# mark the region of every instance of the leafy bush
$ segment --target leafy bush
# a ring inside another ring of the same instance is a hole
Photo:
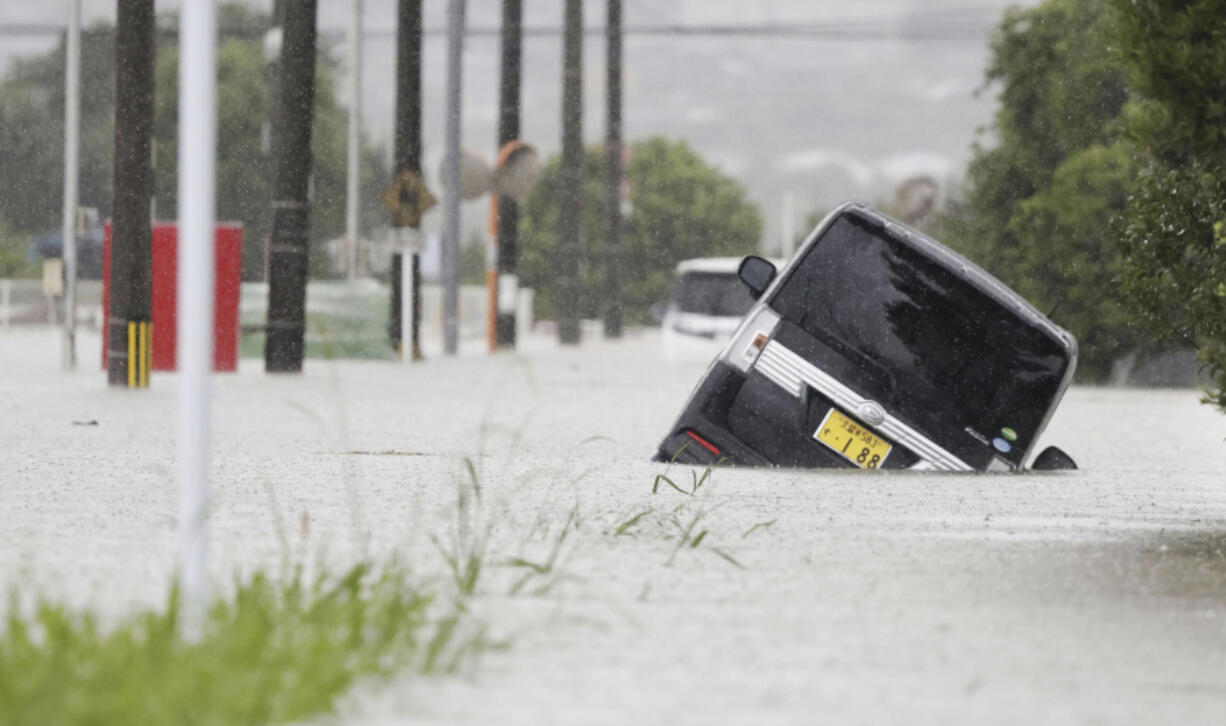
[[[1117,46],[1133,87],[1133,98],[1124,114],[1128,134],[1142,154],[1143,174],[1120,222],[1125,252],[1125,290],[1132,306],[1154,334],[1194,344],[1217,387],[1206,399],[1226,411],[1226,212],[1226,0],[1113,0],[1118,31]]]

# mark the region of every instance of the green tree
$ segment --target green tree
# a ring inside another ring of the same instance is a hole
[[[1112,363],[1143,342],[1130,312],[1122,305],[1116,291],[1123,266],[1122,256],[1111,238],[1114,218],[1126,207],[1134,170],[1130,151],[1123,145],[1093,146],[1070,155],[1055,171],[1048,186],[1020,203],[1010,219],[1008,231],[1024,242],[1017,250],[1016,264],[1025,275],[1013,281],[1016,290],[1071,326],[1080,343],[1083,378],[1100,378],[1110,371]]]
[[[240,220],[244,225],[243,279],[264,278],[265,242],[270,230],[273,163],[267,140],[270,115],[270,72],[264,58],[262,40],[249,29],[267,27],[268,19],[243,6],[223,6],[218,26],[237,30],[221,37],[218,50],[218,136],[219,140],[217,206],[218,219]],[[327,261],[322,242],[343,234],[345,225],[347,111],[338,104],[335,87],[337,63],[322,47],[317,67],[312,136],[313,171],[311,222],[311,276],[325,275]],[[172,218],[177,200],[178,50],[168,43],[158,53],[155,141],[157,148],[157,195],[160,215]],[[390,171],[381,154],[367,143],[362,143],[360,181],[363,204],[360,217],[367,221],[367,229],[384,217],[378,199],[390,180]]]
[[[463,285],[486,285],[487,256],[485,239],[481,233],[473,231],[466,242],[460,247],[459,264],[459,282]]]
[[[633,145],[633,153],[626,172],[631,188],[631,211],[622,228],[622,278],[626,321],[632,325],[649,322],[651,305],[667,299],[677,261],[694,257],[748,254],[757,251],[764,224],[758,208],[747,199],[743,185],[704,162],[687,144],[656,137]],[[555,252],[559,209],[557,188],[559,181],[559,160],[555,157],[545,166],[541,181],[524,205],[520,227],[521,249],[520,273],[524,285],[537,289],[536,308],[540,317],[552,317],[557,311],[556,285],[557,269]],[[598,317],[603,314],[606,241],[603,148],[588,148],[585,158],[584,215],[581,237],[582,250],[580,299],[566,303],[579,306],[581,317]]]
[[[64,45],[45,55],[14,60],[0,86],[0,166],[6,177],[0,188],[0,218],[6,219],[15,233],[26,235],[59,228],[62,211],[64,108]],[[112,26],[95,25],[81,34],[81,126],[79,197],[82,205],[109,209],[111,203],[112,175],[111,157],[114,138],[114,35]]]
[[[226,4],[219,11],[217,209],[218,219],[241,221],[244,226],[243,279],[263,277],[264,249],[271,219],[271,158],[266,143],[269,114],[269,74],[259,30],[268,26],[268,18],[239,4]],[[44,56],[18,61],[0,86],[0,165],[19,179],[0,188],[0,214],[22,233],[58,228],[62,183],[63,46]],[[111,202],[114,101],[114,34],[112,26],[98,24],[82,36],[81,204],[108,212]],[[335,90],[336,62],[321,48],[317,77],[312,145],[314,160],[312,224],[312,269],[316,275],[326,269],[321,242],[343,233],[345,216],[346,112],[338,103]],[[177,198],[178,56],[176,44],[165,38],[157,50],[154,133],[155,163],[155,198],[159,219],[174,219]],[[391,177],[382,155],[365,142],[362,151],[363,218],[368,229],[384,217],[377,199]]]
[[[1119,145],[1119,116],[1127,97],[1125,78],[1108,49],[1113,39],[1110,15],[1098,0],[1049,0],[1034,8],[1008,10],[993,38],[985,88],[1000,87],[999,104],[992,129],[998,140],[991,149],[976,143],[967,173],[965,197],[954,214],[946,214],[929,225],[930,230],[1001,278],[1044,311],[1056,310],[1056,320],[1076,334],[1081,346],[1080,379],[1099,380],[1109,374],[1114,357],[1142,342],[1120,304],[1116,290],[1121,254],[1112,232],[1111,219],[1124,208],[1131,170],[1129,149]]]
[[[1226,0],[1114,0],[1118,54],[1127,69],[1134,96],[1124,115],[1128,134],[1141,152],[1143,168],[1140,181],[1119,224],[1125,253],[1124,286],[1131,304],[1152,331],[1170,340],[1181,340],[1196,347],[1216,387],[1205,400],[1226,412]]]
[[[26,241],[13,233],[9,226],[0,218],[0,278],[23,277],[33,277],[36,272],[36,267],[28,259],[26,249]]]

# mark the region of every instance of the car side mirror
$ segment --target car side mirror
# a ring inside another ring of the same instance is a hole
[[[776,268],[770,261],[755,255],[750,255],[743,259],[738,269],[738,277],[748,287],[753,299],[758,300],[769,286],[776,274]]]
[[[1054,446],[1049,446],[1040,453],[1033,462],[1031,466],[1031,470],[1074,470],[1078,468],[1074,460],[1065,452]]]

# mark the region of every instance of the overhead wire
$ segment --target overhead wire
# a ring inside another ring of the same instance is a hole
[[[835,19],[822,21],[733,23],[681,23],[665,21],[656,10],[648,11],[661,20],[624,26],[623,32],[626,36],[787,38],[823,41],[901,41],[924,42],[982,40],[985,31],[999,14],[998,8],[980,7],[976,8],[928,10],[889,17]],[[0,23],[0,37],[20,38],[60,36],[65,30],[63,25],[52,23]],[[218,27],[221,34],[232,36],[262,37],[268,30],[264,25]],[[465,29],[465,36],[473,38],[498,38],[502,29],[493,25],[475,25]],[[563,34],[561,26],[524,26],[524,37],[558,37]],[[368,28],[363,31],[363,38],[390,39],[395,37],[395,28]],[[323,28],[318,33],[331,39],[344,37],[347,30],[340,28]],[[422,30],[426,36],[444,36],[447,29],[440,27],[427,27]],[[586,35],[604,35],[603,26],[588,26],[583,29]],[[177,27],[163,26],[158,29],[161,36],[177,35]],[[644,5],[635,2],[635,7],[642,10]],[[95,29],[82,32],[100,32]]]

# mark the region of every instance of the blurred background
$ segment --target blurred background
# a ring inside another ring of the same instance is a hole
[[[988,0],[956,5],[943,0],[870,0],[853,4],[784,0],[678,0],[674,2],[627,0],[624,5],[624,138],[631,143],[654,136],[686,141],[706,162],[741,182],[762,213],[762,250],[777,250],[785,197],[789,194],[798,235],[808,216],[845,199],[891,200],[902,182],[917,176],[932,177],[943,190],[962,176],[976,131],[990,122],[995,91],[982,91],[990,34],[1007,6],[1035,4]],[[559,148],[562,4],[548,0],[525,2],[522,135],[550,157]],[[499,0],[472,0],[468,3],[464,69],[463,145],[489,158],[496,149],[500,5]],[[371,153],[386,161],[390,158],[394,92],[395,0],[368,0],[364,3],[363,124]],[[445,3],[425,2],[423,77],[424,168],[434,190],[442,154],[445,67]],[[64,12],[58,3],[7,2],[0,3],[0,72],[10,73],[17,59],[51,54],[59,44]],[[584,51],[584,139],[592,145],[603,139],[604,43],[600,34],[587,36]],[[332,95],[342,107],[347,96],[343,71],[348,2],[325,0],[318,9],[322,52],[334,65]],[[110,0],[84,0],[84,27],[114,23],[115,3]],[[466,204],[464,240],[484,229],[485,202]],[[318,140],[343,162],[344,127],[338,124]],[[585,26],[598,30],[604,23],[604,0],[587,0],[584,11]],[[271,0],[243,3],[255,32],[271,12]],[[326,205],[313,216],[317,233],[343,229],[343,219],[330,223]],[[385,223],[374,199],[363,215],[364,230]],[[680,35],[666,33],[668,26],[713,26],[708,33]],[[178,1],[158,0],[158,14],[175,12]],[[439,227],[438,214],[423,221],[428,232]],[[109,196],[82,203],[105,207]],[[97,68],[99,83],[111,70]]]

